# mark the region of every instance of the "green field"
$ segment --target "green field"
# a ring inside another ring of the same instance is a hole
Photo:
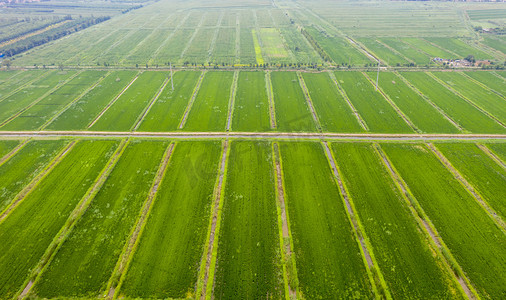
[[[499,93],[504,97],[506,97],[506,80],[494,75],[493,73],[489,72],[466,72],[463,74],[465,74],[483,84],[494,91]]]
[[[382,146],[390,159],[438,231],[442,238],[477,290],[481,297],[493,299],[501,298],[504,294],[504,285],[506,273],[506,254],[504,250],[506,246],[506,237],[492,219],[478,203],[425,146],[421,145],[406,145],[384,144]]]
[[[136,141],[131,142],[124,151],[120,160],[82,217],[62,245],[34,288],[35,294],[42,297],[54,297],[58,296],[73,297],[96,297],[106,286],[133,225],[134,225],[151,186],[159,164],[169,142]]]
[[[280,240],[277,224],[275,182],[272,162],[271,144],[267,142],[259,142],[240,141],[232,142],[229,159],[222,216],[222,222],[219,239],[214,292],[214,298],[221,298],[230,299],[238,296],[253,299],[281,299],[284,294],[283,279],[281,267]]]
[[[305,131],[314,131],[316,128],[313,119],[297,77],[297,74],[293,72],[272,72],[271,77],[276,115],[277,129],[282,132]]]
[[[231,126],[233,131],[245,131],[249,132],[260,131],[270,131],[269,102],[266,89],[265,74],[264,72],[241,72],[239,75],[234,107],[234,112]]]
[[[19,141],[15,140],[4,140],[0,141],[0,159],[1,159],[17,146],[19,143]]]
[[[221,149],[221,142],[209,141],[211,142],[180,142],[176,145],[164,178],[161,183],[137,250],[134,255],[119,294],[134,298],[164,298],[168,297],[183,298],[194,293],[194,289],[197,279],[199,263],[203,253],[211,207],[213,190],[218,168],[219,156]]]
[[[332,177],[331,170],[321,145],[317,143],[293,143],[285,142],[280,145],[284,178],[285,198],[292,235],[294,250],[292,254],[295,258],[300,292],[308,299],[324,298],[330,294],[338,298],[368,298],[372,297],[370,286],[364,262],[361,256],[358,244],[353,234],[338,187]]]
[[[19,205],[9,216],[0,223],[0,245],[1,250],[0,263],[0,298],[12,298],[23,286],[27,277],[37,264],[54,238],[65,223],[70,214],[82,198],[102,169],[118,143],[113,141],[83,141],[78,143],[65,157],[35,188]]]
[[[364,120],[371,132],[380,133],[411,133],[412,129],[408,125],[388,102],[383,97],[379,92],[374,90],[374,86],[368,82],[366,78],[363,74],[356,72],[334,72],[339,83],[345,91],[350,100]]]

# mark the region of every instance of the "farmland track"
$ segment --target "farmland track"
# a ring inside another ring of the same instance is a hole
[[[402,141],[407,142],[411,141],[415,142],[424,141],[467,141],[471,142],[489,140],[506,141],[506,134],[385,134],[363,133],[329,133],[307,132],[183,132],[179,131],[173,132],[146,132],[82,131],[0,131],[0,139],[35,138],[121,138],[129,137],[134,138],[156,138],[187,139],[225,139],[229,138],[248,139],[272,139],[277,140],[281,139],[296,140],[336,140],[359,141]]]

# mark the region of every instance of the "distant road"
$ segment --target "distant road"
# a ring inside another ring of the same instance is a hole
[[[300,139],[323,140],[340,140],[363,141],[425,141],[444,140],[467,141],[492,140],[501,140],[506,141],[506,135],[502,134],[396,134],[375,134],[367,133],[357,134],[335,133],[300,133],[272,132],[166,132],[118,132],[96,131],[0,131],[0,139],[25,137],[29,138],[48,137],[59,137],[82,138],[96,137],[123,138],[127,137],[146,138],[188,139],[222,139],[227,138],[250,139],[282,139],[295,140]]]

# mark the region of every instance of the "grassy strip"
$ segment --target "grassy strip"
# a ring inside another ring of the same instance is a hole
[[[61,140],[35,140],[26,145],[27,140],[19,145],[16,151],[12,151],[10,159],[0,166],[0,211],[3,211],[23,188],[26,185],[37,175],[64,146],[65,141]]]
[[[453,277],[448,283],[448,289],[457,288],[462,296],[466,296],[470,299],[479,299],[479,296],[460,266],[451,253],[434,226],[432,222],[427,215],[404,181],[390,161],[385,152],[382,150],[380,145],[375,144],[374,147],[377,154],[382,161],[390,176],[395,183],[402,196],[409,208],[419,227],[424,233],[431,248],[439,260],[435,260],[446,272],[446,276]],[[460,296],[455,293],[455,297]],[[451,280],[454,281],[452,285]]]
[[[196,84],[191,97],[185,110],[180,122],[178,126],[179,129],[183,129],[186,123],[186,121],[190,112],[196,97],[200,90],[201,85],[205,75],[207,71],[202,71],[202,72]]]
[[[322,144],[330,166],[333,172],[335,182],[338,185],[341,197],[346,208],[347,217],[349,222],[353,227],[353,233],[361,254],[363,262],[366,267],[367,273],[372,290],[376,298],[391,298],[390,292],[382,274],[378,266],[378,264],[374,255],[372,246],[358,217],[354,204],[347,187],[341,176],[342,173],[330,148],[327,142],[322,142]]]
[[[269,113],[270,119],[271,129],[276,129],[277,127],[276,118],[275,105],[274,100],[274,96],[271,78],[271,73],[272,72],[269,71],[265,72],[265,76],[266,90],[269,103]]]
[[[76,144],[60,163],[45,177],[29,195],[0,225],[0,245],[2,256],[0,263],[0,294],[2,298],[12,298],[15,293],[19,291],[31,271],[35,268],[56,235],[65,224],[72,212],[98,176],[112,154],[117,143],[113,141],[83,141]]]
[[[497,224],[503,231],[506,235],[506,224],[502,218],[497,213],[483,198],[473,185],[471,185],[444,155],[434,144],[428,142],[428,147],[437,157],[440,161],[454,176],[466,189],[480,205],[487,213]],[[497,190],[493,193],[498,192]]]
[[[118,95],[111,100],[93,120],[89,123],[87,127],[88,129],[95,125],[96,122],[101,118],[103,114],[105,114],[112,105],[124,94],[127,90],[139,77],[142,73],[138,73],[128,84],[128,85],[124,87]]]
[[[231,145],[229,162],[223,200],[222,224],[218,240],[218,247],[213,296],[217,299],[230,299],[239,296],[249,299],[257,299],[266,298],[280,299],[285,293],[282,272],[282,261],[279,246],[275,192],[273,167],[269,158],[271,147],[270,142],[260,141],[234,141]]]
[[[199,273],[199,263],[202,258],[209,227],[212,203],[212,196],[218,172],[219,156],[222,150],[221,143],[216,141],[194,142],[181,141],[177,144],[164,178],[161,182],[153,205],[137,248],[130,264],[125,270],[125,276],[117,290],[118,297],[137,298],[175,298],[194,297]]]
[[[10,203],[0,214],[0,224],[2,224],[5,220],[24,199],[29,196],[29,195],[46,176],[53,170],[66,155],[70,152],[77,142],[74,140],[69,143],[65,148],[61,150],[51,162],[27,185],[16,195]]]
[[[501,230],[466,189],[457,181],[453,175],[425,145],[387,144],[381,145],[390,160],[432,222],[453,255],[481,297],[486,298],[497,298],[504,293],[504,285],[506,273],[506,261],[505,257],[506,237]]]
[[[331,172],[328,161],[320,144],[315,142],[302,142],[298,143],[284,142],[280,144],[280,151],[283,162],[283,177],[285,181],[286,203],[290,218],[290,226],[294,244],[293,251],[297,265],[298,290],[296,295],[300,298],[314,299],[327,297],[340,298],[369,298],[373,296],[370,286],[366,267],[363,262],[359,246],[354,236],[352,226],[348,221],[345,209],[340,200],[340,194]]]
[[[167,148],[165,152],[154,179],[150,190],[148,196],[144,202],[143,207],[129,236],[128,241],[119,257],[118,261],[106,288],[108,292],[107,297],[117,298],[117,293],[123,281],[133,256],[138,246],[141,237],[144,231],[146,225],[146,221],[150,215],[160,184],[166,173],[167,166],[169,165],[171,159],[175,144],[171,143]]]
[[[104,184],[59,250],[51,263],[41,277],[34,291],[38,296],[47,298],[56,297],[96,297],[104,291],[122,251],[128,245],[127,241],[151,186],[161,158],[166,148],[168,143],[156,141],[141,141],[135,140],[129,144]]]
[[[276,179],[277,186],[275,190],[277,201],[278,226],[279,230],[280,246],[283,272],[283,276],[285,288],[285,299],[292,299],[297,297],[297,291],[299,287],[295,257],[292,253],[293,249],[293,242],[288,213],[286,207],[283,169],[283,165],[279,150],[279,146],[277,142],[272,142],[272,158],[274,167],[273,171]]]
[[[122,154],[128,143],[128,140],[122,140],[106,165],[94,182],[72,212],[65,223],[46,250],[46,251],[35,268],[31,272],[26,281],[25,287],[22,290],[18,291],[19,299],[29,295],[33,286],[36,285],[42,274],[51,262],[65,240],[72,231],[75,225],[87,209],[90,203],[101,188]]]
[[[236,95],[237,87],[238,83],[239,71],[235,70],[233,80],[230,90],[230,96],[228,108],[227,120],[226,131],[231,131],[232,127],[231,128],[235,104]]]
[[[316,125],[316,129],[320,132],[322,131],[322,127],[318,116],[316,112],[310,95],[303,77],[301,72],[297,70],[297,74],[298,80],[309,108],[311,112],[313,119]]]
[[[252,29],[251,31],[253,38],[254,50],[255,48],[256,64],[258,65],[262,65],[265,63],[262,54],[262,47],[260,46],[259,39],[257,31],[256,29]]]

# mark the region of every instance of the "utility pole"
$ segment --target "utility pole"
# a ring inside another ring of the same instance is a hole
[[[171,62],[170,64],[170,72],[171,80],[172,92],[174,92],[173,76],[172,67]]]
[[[378,60],[378,65],[377,76],[376,85],[376,89],[375,89],[377,92],[379,79],[380,63],[380,60]]]

